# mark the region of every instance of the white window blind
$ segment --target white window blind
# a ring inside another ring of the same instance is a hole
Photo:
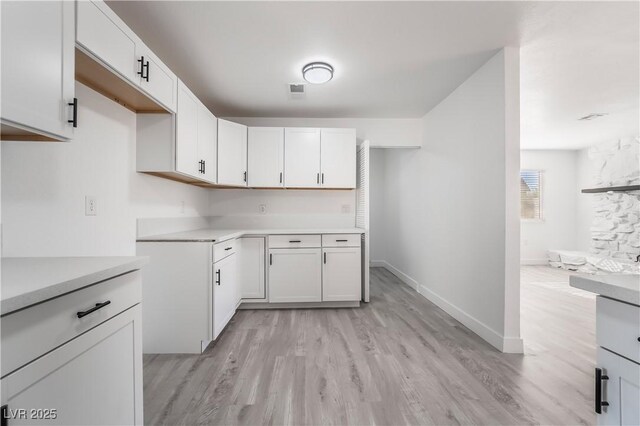
[[[541,196],[542,186],[542,174],[540,170],[521,170],[520,175],[521,216],[521,219],[536,220],[542,219],[542,200]]]

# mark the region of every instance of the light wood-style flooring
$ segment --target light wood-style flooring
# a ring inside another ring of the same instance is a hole
[[[593,424],[595,420],[592,407],[592,373],[595,355],[595,299],[590,294],[568,287],[568,272],[540,266],[522,268],[522,334],[525,340],[525,355],[502,354],[382,268],[371,268],[371,302],[358,309],[276,310],[239,311],[219,340],[202,355],[146,355],[144,366],[144,414],[146,424],[276,425],[287,424],[297,425],[504,424]]]

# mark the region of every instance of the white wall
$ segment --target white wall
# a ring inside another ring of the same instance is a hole
[[[518,50],[506,49],[498,53],[423,118],[423,147],[416,150],[384,150],[386,185],[384,192],[386,249],[384,254],[388,267],[407,282],[413,284],[420,292],[493,345],[507,352],[522,352],[522,342],[519,335],[519,111]],[[372,225],[372,235],[378,231]]]
[[[577,228],[576,222],[577,212],[576,205],[579,191],[577,187],[577,151],[569,150],[522,150],[521,155],[521,169],[542,170],[542,220],[527,220],[521,221],[521,264],[547,264],[547,250],[552,249],[577,250],[576,238]]]
[[[237,117],[226,119],[251,126],[311,127],[356,128],[358,143],[368,139],[371,143],[371,147],[419,147],[422,143],[422,123],[420,118],[396,119],[372,118],[268,118]]]
[[[311,227],[355,227],[355,190],[263,190],[225,189],[211,191],[209,213],[214,217],[212,225],[216,227],[283,227],[288,228]],[[263,205],[267,208],[265,214],[259,211],[259,205]]]
[[[68,143],[48,143],[2,142],[2,180],[3,256],[68,256],[135,255],[136,217],[170,217],[207,216],[209,208],[209,190],[135,172],[136,115],[79,83],[75,87],[79,102],[79,123],[74,140]],[[97,216],[85,216],[85,195],[97,196]]]

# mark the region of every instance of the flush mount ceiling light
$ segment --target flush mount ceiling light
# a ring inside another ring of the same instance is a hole
[[[312,84],[322,84],[327,82],[331,80],[333,76],[334,71],[332,66],[326,63],[320,62],[314,62],[308,64],[304,66],[302,70],[303,78],[308,82]]]

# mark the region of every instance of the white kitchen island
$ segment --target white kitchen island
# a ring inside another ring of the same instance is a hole
[[[594,410],[597,414],[598,425],[640,425],[640,275],[634,274],[625,275],[576,275],[570,277],[570,285],[597,294],[596,305],[596,323],[597,363],[594,376],[595,387],[594,398]]]

